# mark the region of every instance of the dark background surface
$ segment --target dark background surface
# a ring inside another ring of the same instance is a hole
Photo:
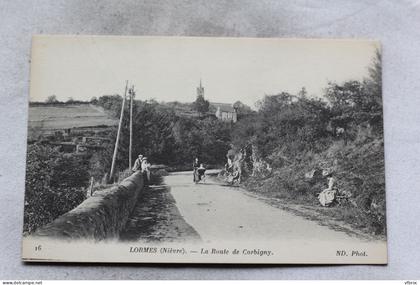
[[[0,208],[0,279],[236,279],[396,279],[420,278],[420,250],[419,246],[420,188],[420,74],[420,0],[386,1],[359,0],[355,1],[181,1],[96,1],[68,0],[22,1],[2,0],[0,4],[0,125],[2,132],[0,136],[0,183],[1,187]],[[124,265],[86,265],[24,264],[20,261],[23,214],[27,116],[27,105],[29,86],[29,65],[31,38],[32,34],[64,34],[206,36],[336,38],[368,38],[381,40],[383,47],[383,65],[387,199],[389,266],[258,266]]]

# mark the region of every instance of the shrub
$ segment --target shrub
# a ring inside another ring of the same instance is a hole
[[[32,232],[37,228],[50,222],[59,216],[71,210],[81,203],[86,197],[86,188],[88,181],[87,165],[76,157],[66,156],[50,146],[38,144],[29,144],[28,149],[26,169],[25,190],[24,232]]]

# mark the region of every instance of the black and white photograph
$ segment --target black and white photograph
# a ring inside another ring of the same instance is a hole
[[[381,46],[375,40],[190,37],[79,36],[41,36],[32,38],[22,254],[23,261],[155,263],[340,264],[387,264],[387,249]]]

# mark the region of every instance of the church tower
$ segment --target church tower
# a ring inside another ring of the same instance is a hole
[[[198,88],[197,86],[197,97],[201,97],[204,98],[204,87],[202,86],[202,82],[200,78],[200,84]]]

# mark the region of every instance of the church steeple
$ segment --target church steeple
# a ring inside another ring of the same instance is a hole
[[[202,85],[202,81],[200,77],[200,84],[198,88],[197,86],[197,97],[203,97],[204,99],[204,87]]]

